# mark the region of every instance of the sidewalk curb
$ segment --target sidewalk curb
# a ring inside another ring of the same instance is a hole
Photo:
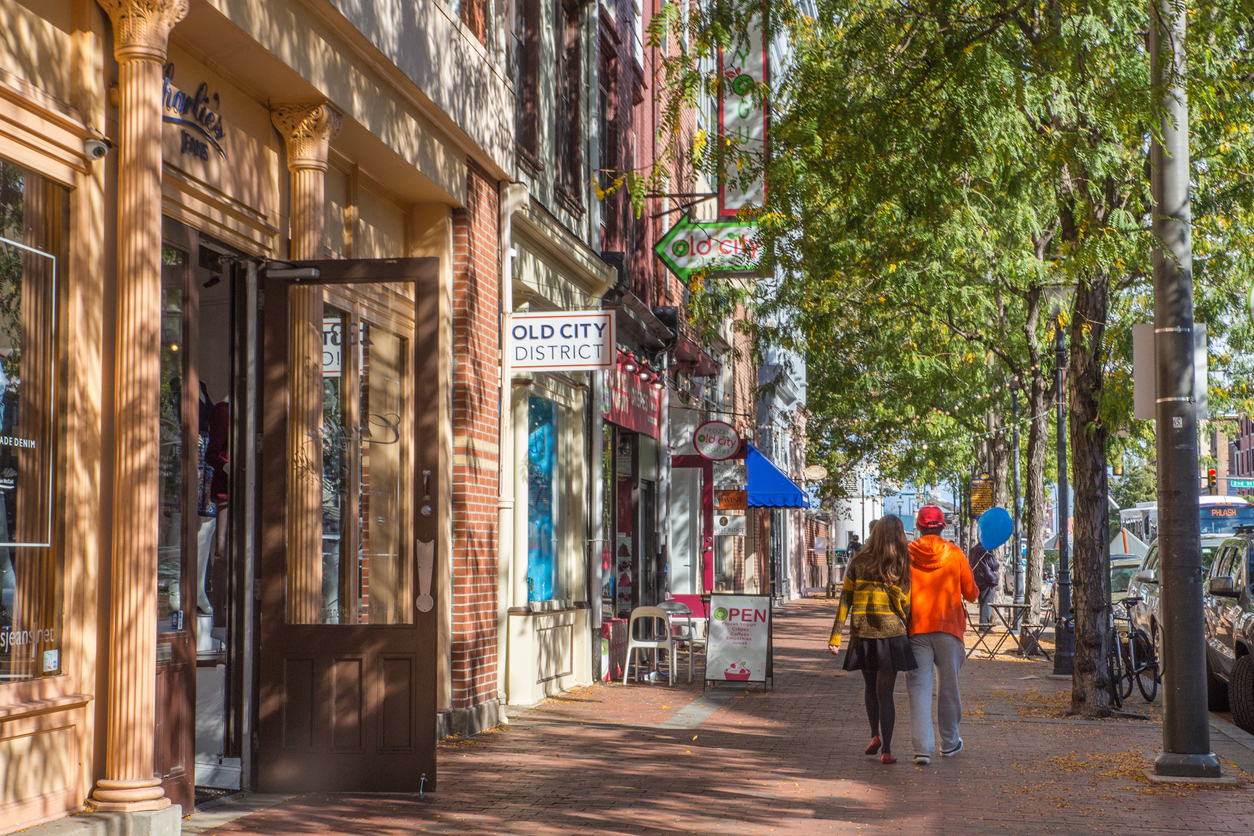
[[[1209,720],[1211,728],[1236,743],[1254,752],[1254,736],[1246,732],[1235,725],[1220,718],[1212,717]]]

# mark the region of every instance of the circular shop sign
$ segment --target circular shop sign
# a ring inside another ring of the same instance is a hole
[[[741,440],[735,428],[729,424],[719,421],[709,421],[698,426],[694,434],[694,446],[699,454],[711,460],[720,461],[731,458],[739,449]]]

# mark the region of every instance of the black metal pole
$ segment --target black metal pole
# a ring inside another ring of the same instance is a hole
[[[1058,591],[1058,609],[1055,640],[1054,675],[1073,675],[1074,659],[1074,625],[1069,621],[1071,614],[1071,581],[1069,563],[1069,540],[1068,536],[1069,498],[1066,445],[1067,433],[1066,402],[1064,384],[1064,370],[1066,359],[1063,329],[1060,318],[1055,321],[1056,332],[1055,345],[1055,383],[1057,392],[1056,415],[1058,474],[1058,492],[1057,505],[1059,558],[1057,583]]]
[[[1020,524],[1020,443],[1018,417],[1018,399],[1019,389],[1017,382],[1011,384],[1013,441],[1013,519],[1014,525],[1011,554],[1011,558],[1014,562],[1014,603],[1019,604],[1025,603],[1025,591],[1024,562],[1022,558]]]
[[[1194,381],[1194,349],[1191,248],[1190,169],[1184,47],[1186,9],[1172,0],[1153,0],[1150,10],[1151,77],[1160,93],[1162,145],[1154,141],[1150,146],[1155,237],[1167,251],[1153,249],[1157,388],[1156,412],[1164,699],[1163,750],[1156,758],[1154,768],[1161,777],[1221,777],[1220,761],[1210,750],[1206,689],[1198,478],[1199,451]]]

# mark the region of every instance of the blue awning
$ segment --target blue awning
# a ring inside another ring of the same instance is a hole
[[[782,508],[810,508],[806,493],[772,462],[760,453],[753,445],[749,444],[746,458],[747,474],[747,504],[751,507]]]

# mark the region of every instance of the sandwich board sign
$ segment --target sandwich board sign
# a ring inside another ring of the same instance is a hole
[[[705,682],[765,682],[769,679],[773,687],[772,602],[770,595],[711,594],[709,609]]]

